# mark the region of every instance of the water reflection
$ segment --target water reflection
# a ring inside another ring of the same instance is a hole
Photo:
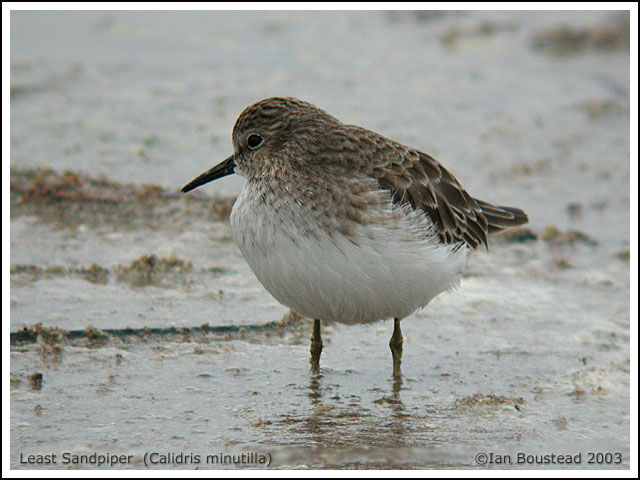
[[[322,375],[318,373],[311,374],[310,382],[308,390],[309,390],[308,396],[311,402],[314,406],[322,403],[322,392],[320,382]]]
[[[321,374],[312,374],[309,379],[306,395],[310,402],[310,413],[301,420],[300,428],[314,445],[326,447],[349,447],[355,445],[402,445],[409,428],[406,424],[409,420],[401,395],[403,388],[403,378],[392,377],[389,389],[383,397],[373,400],[373,405],[381,405],[388,408],[387,414],[370,406],[351,403],[344,405],[344,398],[352,398],[351,392],[347,392],[343,395],[335,395],[335,390],[341,387],[336,384],[326,384],[327,377]],[[365,392],[359,391],[358,398]]]

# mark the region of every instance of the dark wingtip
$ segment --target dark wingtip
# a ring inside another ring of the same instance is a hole
[[[514,221],[517,225],[521,225],[525,224],[529,222],[529,218],[527,214],[522,210],[517,208],[511,207],[501,207],[506,209],[512,213],[514,217]]]
[[[501,206],[496,206],[480,200],[475,199],[488,223],[488,232],[493,233],[501,231],[506,229],[520,226],[529,222],[529,219],[526,213],[521,209],[513,207]]]

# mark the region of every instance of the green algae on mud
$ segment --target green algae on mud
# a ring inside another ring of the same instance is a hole
[[[221,221],[227,219],[235,200],[233,196],[211,198],[196,194],[185,196],[176,191],[169,191],[157,185],[124,185],[109,180],[103,176],[96,177],[86,174],[68,170],[62,173],[46,168],[12,168],[10,184],[11,192],[11,218],[21,215],[35,215],[43,220],[71,226],[83,223],[94,226],[105,224],[112,224],[124,229],[139,228],[145,227],[159,229],[179,228],[189,220],[196,218],[215,221]]]
[[[117,281],[127,281],[134,287],[162,284],[163,277],[187,274],[193,270],[192,263],[179,258],[174,254],[166,258],[159,258],[153,255],[144,255],[134,261],[128,266],[116,265],[115,272]]]
[[[564,26],[551,27],[539,32],[531,40],[532,49],[541,51],[551,56],[564,57],[578,54],[589,50],[609,52],[616,51],[628,51],[630,47],[630,12],[626,11],[613,13],[608,20],[592,26],[579,28]]]
[[[190,342],[196,339],[201,343],[208,343],[211,339],[224,340],[248,339],[256,335],[266,337],[281,336],[288,332],[297,331],[309,321],[291,310],[282,320],[256,325],[228,326],[211,326],[207,323],[197,327],[136,328],[114,329],[98,329],[92,326],[82,330],[64,330],[57,327],[44,327],[41,323],[31,326],[26,326],[10,334],[10,345],[18,345],[38,343],[48,346],[60,345],[83,346],[104,346],[110,342],[117,344],[125,343],[130,344],[137,341],[174,342]]]
[[[32,264],[25,265],[21,264],[11,266],[10,273],[17,281],[18,277],[24,281],[34,282],[44,278],[79,276],[91,283],[106,285],[111,277],[117,282],[126,282],[132,287],[143,287],[152,285],[163,287],[168,287],[178,285],[185,285],[188,281],[188,275],[194,271],[191,261],[181,259],[173,253],[167,257],[160,257],[154,254],[145,254],[134,260],[128,265],[118,264],[111,269],[93,263],[88,267],[73,267],[57,265],[43,267]],[[223,267],[215,266],[203,269],[198,273],[206,273],[218,276],[226,271]]]
[[[41,267],[33,264],[23,265],[12,265],[10,269],[10,275],[29,277],[31,281],[35,281],[39,278],[47,276],[59,276],[78,275],[84,278],[91,283],[100,284],[106,284],[109,276],[109,270],[94,263],[87,267],[69,267],[57,265],[46,267]]]

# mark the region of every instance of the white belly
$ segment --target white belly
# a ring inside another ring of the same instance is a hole
[[[353,225],[351,239],[336,231],[331,234],[315,227],[312,218],[305,216],[305,206],[294,205],[289,209],[259,200],[259,196],[246,185],[231,212],[231,225],[234,238],[250,267],[264,287],[280,302],[303,316],[346,323],[364,323],[386,318],[403,318],[429,303],[436,295],[457,285],[467,258],[468,250],[464,247],[455,249],[441,244],[424,234],[429,227],[427,218],[417,214],[393,226]]]

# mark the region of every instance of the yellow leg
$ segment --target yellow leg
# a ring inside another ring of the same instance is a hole
[[[323,346],[321,335],[321,321],[318,319],[314,319],[313,324],[313,329],[311,339],[311,345],[310,350],[311,356],[310,361],[311,365],[311,369],[313,373],[318,373],[320,366],[319,362]]]
[[[401,363],[403,347],[403,341],[399,318],[394,318],[394,328],[392,336],[389,345],[392,353],[393,363],[393,374],[394,378],[399,378],[402,376],[401,369]]]

